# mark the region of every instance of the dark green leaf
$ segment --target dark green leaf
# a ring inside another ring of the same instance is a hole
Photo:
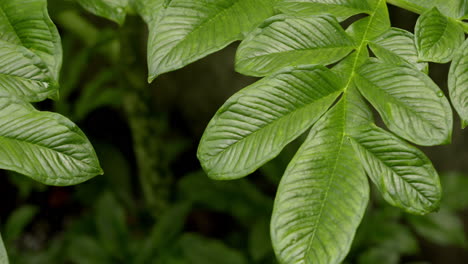
[[[249,252],[255,262],[259,262],[264,259],[268,256],[273,255],[273,250],[271,244],[271,240],[269,234],[269,221],[266,219],[259,219],[253,226],[249,234],[249,238],[248,242]]]
[[[468,40],[466,40],[462,46],[456,54],[450,68],[449,75],[448,83],[450,95],[451,100],[454,107],[462,119],[463,127],[465,127],[468,122]]]
[[[449,104],[443,93],[433,81],[428,76],[414,68],[403,65],[398,66],[392,64],[369,61],[360,68],[355,79],[357,85],[362,93],[371,103],[375,107],[390,130],[402,137],[417,144],[426,146],[442,144],[450,142],[452,130],[452,112]]]
[[[353,42],[347,35],[334,17],[330,16],[296,17],[288,17],[283,15],[279,15],[268,20],[261,26],[248,35],[239,47],[236,56],[236,70],[246,75],[259,76],[264,76],[283,68],[287,66],[295,66],[303,64],[314,64],[325,65],[333,63],[341,59],[349,53],[354,46]]]
[[[11,243],[12,242],[20,237],[24,230],[31,222],[36,214],[38,213],[39,209],[35,206],[30,205],[26,205],[19,208],[12,212],[12,213],[7,220],[5,227],[4,238],[7,243]]]
[[[360,264],[377,264],[375,263],[384,264],[398,264],[399,262],[399,258],[400,258],[398,253],[388,249],[389,248],[382,247],[384,248],[372,248],[360,256],[357,263]]]
[[[463,174],[455,173],[447,173],[441,175],[441,181],[443,189],[442,208],[445,208],[449,210],[463,210],[468,208],[468,196],[465,191],[468,190],[468,176]]]
[[[233,179],[242,177],[251,173],[259,167],[276,156],[289,143],[301,134],[314,123],[327,109],[338,96],[342,87],[336,75],[323,66],[303,66],[294,68],[289,68],[272,76],[267,77],[242,90],[230,98],[219,110],[209,124],[201,140],[197,155],[203,167],[210,177],[217,179]]]
[[[76,0],[80,5],[88,11],[98,16],[101,16],[108,19],[113,21],[119,24],[123,24],[124,23],[127,10],[126,10],[129,4],[129,0]]]

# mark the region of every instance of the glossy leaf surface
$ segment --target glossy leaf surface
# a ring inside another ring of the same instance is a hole
[[[288,17],[283,15],[279,15],[268,20],[261,26],[248,35],[239,47],[236,56],[236,70],[241,73],[254,76],[264,76],[287,66],[295,66],[303,64],[312,64],[327,65],[335,62],[347,55],[354,48],[354,43],[347,35],[334,17],[330,16],[296,17]]]
[[[418,56],[420,60],[441,63],[446,63],[452,60],[454,54],[462,44],[464,39],[464,32],[462,27],[454,20],[444,16],[436,9],[431,9],[431,10],[421,15],[417,22],[415,29],[416,44],[418,51]]]
[[[451,1],[443,0],[387,0],[387,2],[411,11],[421,14],[435,7],[439,9],[444,15],[455,18],[460,18],[460,13],[464,10],[463,5],[467,5],[466,4],[465,0],[449,0]]]
[[[178,69],[226,46],[231,42],[242,39],[244,35],[261,22],[274,14],[273,6],[276,1],[266,0],[223,0],[213,1],[191,0],[172,0],[165,10],[164,14],[159,23],[151,23],[148,48],[149,78],[150,82],[160,74]]]
[[[451,101],[454,107],[460,116],[463,122],[463,127],[465,127],[468,122],[468,39],[462,46],[456,54],[450,68],[449,74],[449,78],[448,83]]]
[[[280,0],[277,5],[277,8],[282,12],[287,14],[296,15],[302,15],[307,16],[321,14],[331,14],[338,18],[345,18],[361,13],[367,13],[370,11],[370,7],[366,1],[360,0]]]
[[[414,68],[402,65],[398,66],[392,64],[369,61],[360,68],[355,79],[357,85],[362,93],[371,103],[377,110],[380,114],[387,127],[398,135],[416,144],[428,146],[442,144],[450,142],[452,130],[452,114],[450,106],[442,91],[438,87],[428,76]]]
[[[27,175],[43,183],[51,185],[68,185],[80,183],[98,174],[102,174],[97,158],[91,145],[85,135],[69,120],[57,114],[37,111],[29,104],[6,98],[0,98],[0,146],[0,167]]]
[[[337,80],[336,75],[323,66],[305,66],[296,68],[291,68],[272,76],[267,77],[242,90],[230,98],[220,109],[209,124],[201,140],[198,152],[198,156],[203,167],[210,177],[217,179],[232,179],[242,177],[252,172],[265,163],[279,154],[283,147],[301,134],[314,123],[327,109],[340,93],[341,85]]]

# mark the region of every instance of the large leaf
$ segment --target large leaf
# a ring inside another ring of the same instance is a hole
[[[366,176],[345,134],[355,126],[354,122],[361,119],[361,106],[354,96],[347,93],[341,101],[315,124],[305,142],[301,147],[289,165],[280,183],[275,202],[271,226],[272,239],[275,250],[280,263],[315,264],[328,264],[341,263],[348,252],[356,230],[363,216],[369,197],[369,189]]]
[[[352,135],[351,140],[352,144],[362,163],[367,173],[382,194],[386,201],[395,206],[402,208],[408,212],[418,214],[425,214],[437,209],[439,205],[442,193],[438,176],[429,159],[419,150],[393,135],[375,126],[373,126]]]
[[[148,47],[149,81],[153,80],[160,74],[178,69],[207,55],[223,48],[233,41],[242,39],[244,35],[261,22],[274,14],[273,5],[275,1],[269,0],[219,0],[215,1],[193,0],[172,0],[165,10],[163,18],[157,23],[150,23],[150,33]]]
[[[47,10],[47,0],[0,0],[0,39],[15,45],[23,46],[33,52],[43,60],[49,68],[53,78],[56,80],[58,79],[62,58],[62,51],[60,37],[55,26],[49,17]],[[36,60],[35,64],[39,63]]]
[[[166,4],[170,2],[170,0],[134,0],[137,11],[147,23],[150,23],[160,17],[160,12],[168,5]]]
[[[450,142],[452,127],[452,114],[450,106],[442,91],[438,87],[428,76],[414,68],[403,65],[398,66],[392,64],[369,61],[360,68],[355,79],[358,86],[363,95],[367,98],[380,114],[383,120],[390,130],[402,137],[417,144],[426,146],[442,144]]]
[[[6,98],[0,98],[0,142],[0,168],[11,170],[24,174],[43,183],[51,185],[68,185],[80,183],[98,174],[102,174],[97,158],[91,145],[85,135],[72,122],[60,115],[47,112],[39,112],[30,105],[26,103]]]
[[[314,123],[326,110],[338,96],[342,87],[336,75],[323,66],[300,66],[302,67],[289,68],[272,76],[267,77],[242,90],[229,99],[219,110],[209,124],[201,140],[198,152],[198,156],[204,169],[211,178],[218,179],[233,179],[245,176],[276,156],[290,142],[296,138]]]
[[[437,7],[444,15],[455,18],[459,18],[465,8],[461,7],[466,4],[465,0],[449,0],[451,1],[443,0],[387,0],[387,2],[411,11],[421,14],[435,7]]]
[[[115,22],[122,25],[125,20],[127,6],[129,5],[129,0],[76,0],[80,5],[88,11],[96,15],[106,18]]]
[[[468,40],[466,40],[454,58],[450,68],[449,75],[448,83],[450,95],[451,100],[454,107],[460,116],[463,122],[463,128],[468,124]]]
[[[464,41],[464,30],[458,22],[441,14],[437,8],[434,8],[420,16],[416,24],[415,30],[416,44],[418,51],[418,56],[420,60],[441,63],[446,63],[452,60],[454,54]]]
[[[33,102],[43,100],[55,92],[57,84],[53,79],[47,65],[42,62],[40,58],[29,50],[21,46],[13,44],[0,40],[0,96],[5,97],[15,96],[24,100]]]
[[[369,43],[369,45],[375,55],[380,59],[388,63],[391,63],[396,65],[405,64],[410,66],[414,66],[418,69],[427,73],[428,69],[428,63],[420,62],[418,60],[418,55],[415,43],[413,34],[405,30],[397,28],[392,28]]]
[[[236,70],[241,73],[254,76],[264,76],[287,66],[292,66],[304,64],[312,64],[327,65],[335,62],[347,55],[354,48],[354,43],[347,35],[334,17],[330,16],[294,17],[288,17],[283,15],[279,15],[267,20],[264,24],[248,35],[238,48],[236,59]]]
[[[370,13],[370,7],[367,1],[359,0],[280,0],[277,5],[277,8],[284,13],[294,15],[314,15],[328,13],[333,15],[339,18],[345,18],[361,13]]]
[[[0,263],[5,264],[9,264],[8,256],[6,251],[5,248],[1,235],[0,236]]]
[[[357,45],[361,48],[366,46],[368,40],[371,40],[379,36],[383,33],[390,29],[390,21],[389,14],[387,8],[386,2],[383,0],[369,0],[369,4],[371,8],[368,16],[361,19],[352,24],[346,31],[361,45]]]

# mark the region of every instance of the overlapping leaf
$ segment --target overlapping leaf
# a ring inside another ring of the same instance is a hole
[[[319,263],[328,264],[341,263],[349,249],[355,233],[364,213],[369,197],[369,189],[367,179],[363,170],[346,135],[350,126],[355,126],[354,121],[361,121],[362,108],[356,98],[347,94],[339,103],[315,124],[306,140],[289,165],[282,179],[277,193],[271,226],[272,239],[275,250],[280,263],[293,263],[304,264]]]
[[[321,14],[331,14],[338,18],[342,18],[344,19],[357,14],[362,13],[366,13],[370,12],[370,7],[367,1],[359,0],[280,0],[277,5],[277,8],[282,12],[287,14],[296,15],[303,15],[305,16]]]
[[[0,167],[27,175],[43,183],[53,185],[68,185],[80,183],[98,174],[102,174],[97,158],[91,145],[85,135],[71,122],[62,116],[53,113],[36,111],[32,106],[26,103],[6,98],[0,98]]]
[[[223,0],[213,1],[191,0],[172,0],[165,10],[163,18],[157,23],[150,23],[150,33],[148,45],[149,81],[163,73],[178,69],[207,55],[221,49],[234,41],[242,39],[244,35],[260,23],[274,14],[273,6],[276,1],[266,0]]]
[[[361,48],[366,46],[368,41],[373,39],[379,36],[385,32],[390,28],[390,21],[389,14],[387,8],[386,2],[383,0],[369,0],[369,4],[371,9],[369,16],[361,19],[352,24],[346,31],[354,38],[357,43],[360,43],[359,47]]]
[[[464,128],[468,123],[468,40],[466,40],[454,58],[450,69],[448,82],[451,100],[454,107],[462,119]]]
[[[463,5],[467,5],[466,4],[465,0],[449,0],[451,1],[443,0],[386,0],[390,3],[408,10],[421,14],[435,7],[437,8],[446,16],[454,18],[460,18],[460,13],[464,10]]]
[[[393,135],[375,126],[371,126],[354,134],[350,137],[353,146],[369,176],[380,191],[386,201],[393,205],[404,209],[405,211],[416,214],[425,214],[433,211],[437,209],[439,205],[441,197],[441,188],[438,176],[429,159],[419,150]]]
[[[416,47],[417,45],[419,59],[423,61],[428,61],[440,63],[446,63],[452,60],[454,54],[464,41],[464,31],[460,24],[454,20],[443,15],[439,12],[437,8],[434,8],[420,16],[415,27]]]
[[[59,73],[62,59],[62,53],[60,37],[55,26],[49,17],[47,10],[47,0],[0,0],[0,39],[15,45],[23,46],[41,58],[45,64],[49,67],[53,79],[58,80]]]
[[[442,91],[437,86],[428,76],[414,68],[403,65],[397,66],[392,64],[370,61],[360,68],[355,79],[358,86],[363,95],[370,101],[380,114],[383,120],[390,130],[402,137],[417,144],[427,146],[441,144],[450,142],[452,127],[452,114],[450,106]]]
[[[407,31],[397,28],[392,28],[374,40],[369,43],[371,48],[373,52],[377,57],[383,61],[397,65],[404,64],[410,66],[414,66],[418,69],[424,72],[428,72],[428,63],[418,62],[418,55],[414,40],[413,34]]]
[[[137,11],[147,23],[150,23],[160,17],[160,13],[167,5],[170,1],[171,0],[134,0]]]
[[[333,63],[342,58],[352,50],[354,43],[347,35],[334,17],[330,16],[294,17],[280,15],[267,20],[264,24],[248,35],[238,48],[236,59],[236,70],[241,73],[248,75],[259,76],[264,76],[287,66],[292,66],[304,64],[314,64],[325,65]]]
[[[267,77],[242,90],[228,100],[216,114],[208,126],[201,140],[198,152],[198,156],[203,167],[210,177],[217,179],[230,179],[242,177],[250,173],[278,154],[284,146],[296,138],[314,123],[326,110],[338,96],[342,87],[336,75],[323,66],[304,66],[295,68],[289,68],[272,76]]]
[[[106,18],[115,22],[122,25],[125,20],[127,8],[129,4],[129,0],[76,0],[80,5],[88,11],[98,16]]]

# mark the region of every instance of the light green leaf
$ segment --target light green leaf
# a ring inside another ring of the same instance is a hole
[[[134,0],[137,12],[138,12],[145,21],[147,23],[149,23],[160,18],[161,14],[161,10],[162,10],[167,7],[167,4],[171,1],[169,0]]]
[[[5,264],[9,264],[8,256],[1,236],[0,234],[0,263]]]
[[[405,64],[409,66],[413,66],[422,71],[427,73],[428,69],[428,63],[418,62],[418,55],[414,40],[414,35],[408,31],[397,28],[392,28],[369,43],[369,45],[373,52],[377,57],[385,62],[394,64],[396,65]]]
[[[51,185],[70,185],[82,182],[98,174],[102,174],[97,158],[89,141],[76,125],[61,115],[47,112],[39,112],[30,105],[26,103],[6,98],[0,98],[0,168],[15,171],[28,176],[43,183]]]
[[[129,4],[129,0],[76,0],[83,8],[92,13],[98,16],[104,17],[117,23],[121,25],[124,23],[127,10],[126,10]]]
[[[386,201],[393,205],[401,208],[408,212],[416,214],[425,214],[438,209],[442,193],[438,175],[430,161],[421,151],[382,129],[372,126],[355,133],[351,137],[351,142],[363,165],[367,173],[379,190]]]
[[[307,16],[321,14],[331,14],[338,18],[345,19],[351,16],[361,13],[370,13],[370,7],[367,1],[359,0],[280,0],[276,7],[283,13],[292,15],[296,16],[301,15]]]
[[[24,47],[16,45],[0,40],[0,97],[17,97],[24,100],[34,102],[41,101],[56,92],[57,84],[53,79],[47,65],[43,63],[39,57]]]
[[[420,60],[441,63],[446,63],[452,60],[454,54],[462,44],[464,39],[464,30],[455,20],[445,17],[439,12],[437,8],[434,8],[420,16],[416,24],[415,31],[416,44],[418,51],[418,56]]]
[[[336,75],[323,66],[302,66],[287,69],[274,75],[265,78],[242,90],[230,98],[218,111],[209,124],[201,140],[198,152],[198,156],[202,166],[209,176],[215,179],[233,179],[242,177],[250,173],[279,154],[283,147],[299,136],[317,120],[322,115],[338,96],[342,88]]]
[[[367,41],[375,38],[379,36],[386,31],[391,28],[389,14],[387,8],[386,2],[383,0],[370,0],[371,11],[368,16],[357,21],[350,26],[346,31],[354,38],[357,43],[361,43],[360,47],[367,45]]]
[[[419,235],[432,242],[435,243],[446,246],[454,246],[467,247],[468,245],[462,221],[455,213],[443,209],[440,211],[423,217],[413,216],[407,216],[410,223]]]
[[[26,205],[19,208],[12,212],[12,213],[8,218],[5,224],[5,228],[4,237],[7,244],[13,242],[20,237],[24,230],[31,222],[40,209],[35,206],[30,205]]]
[[[460,15],[460,13],[465,9],[461,7],[465,4],[464,1],[466,0],[449,0],[451,1],[443,0],[387,0],[387,2],[405,9],[421,14],[426,12],[435,7],[438,9],[446,16],[454,18],[458,18]]]
[[[151,23],[148,47],[149,81],[154,80],[158,75],[184,67],[184,66],[223,48],[234,41],[242,39],[244,35],[264,20],[274,14],[273,6],[275,1],[269,0],[220,0],[214,1],[192,0],[172,0],[164,12],[164,17],[157,23]]]
[[[442,91],[438,87],[428,76],[414,68],[403,65],[398,66],[392,64],[369,61],[358,70],[355,80],[357,85],[364,96],[377,110],[380,114],[387,127],[398,135],[410,141],[420,145],[428,146],[442,144],[450,142],[451,138],[453,120],[450,106]]]
[[[62,59],[62,50],[60,37],[57,29],[49,17],[47,10],[47,0],[0,0],[0,39],[15,45],[23,46],[41,58],[45,64],[49,67],[53,79],[58,80]],[[36,60],[35,64],[39,63]]]
[[[315,264],[330,264],[341,263],[348,252],[356,230],[363,216],[369,197],[369,189],[366,176],[346,136],[347,130],[352,130],[353,121],[361,119],[353,114],[360,113],[362,105],[353,97],[348,92],[341,101],[317,122],[312,129],[308,137],[287,168],[279,186],[272,217],[271,230],[273,245],[280,263]]]
[[[236,56],[236,70],[242,74],[256,76],[264,76],[283,68],[287,66],[295,66],[303,64],[314,64],[325,65],[333,63],[341,59],[349,53],[354,48],[354,43],[347,35],[334,17],[330,16],[294,17],[288,17],[283,15],[279,15],[265,21],[265,23],[248,35],[239,47]]]
[[[460,116],[464,124],[468,123],[468,40],[466,40],[462,46],[456,54],[453,61],[452,61],[449,73],[448,86],[451,100],[454,107]],[[464,128],[466,125],[463,125]]]

